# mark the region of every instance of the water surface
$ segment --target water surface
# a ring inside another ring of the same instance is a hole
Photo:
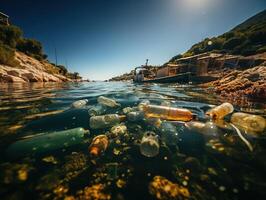
[[[115,99],[122,107],[107,110],[106,114],[114,113],[122,114],[122,108],[137,106],[142,100],[148,100],[153,104],[165,103],[175,107],[181,107],[189,109],[198,116],[198,121],[207,122],[204,113],[213,106],[229,100],[222,99],[204,88],[191,85],[165,84],[154,84],[136,85],[132,83],[113,83],[97,82],[93,83],[43,83],[21,84],[0,84],[0,146],[1,150],[0,167],[0,194],[2,199],[85,199],[95,199],[94,191],[99,199],[156,199],[156,195],[149,186],[155,176],[161,176],[189,191],[188,199],[227,199],[262,198],[266,196],[266,151],[265,132],[258,137],[248,134],[243,134],[252,144],[254,151],[250,152],[246,145],[241,141],[234,130],[217,127],[217,135],[201,134],[187,130],[182,123],[174,123],[177,137],[172,137],[172,142],[162,137],[161,130],[143,121],[136,123],[125,121],[128,130],[127,134],[111,141],[107,151],[97,159],[93,159],[89,156],[88,147],[92,138],[96,135],[108,133],[109,129],[91,130],[89,126],[89,120],[88,109],[97,104],[97,97],[104,96]],[[8,154],[8,147],[16,141],[42,133],[48,133],[70,129],[80,127],[90,131],[82,143],[57,150],[35,155],[16,156]],[[156,157],[148,158],[140,154],[139,143],[145,131],[153,131],[159,135],[160,151]],[[265,117],[266,104],[258,100],[237,99],[229,99],[234,104],[235,110],[257,114]],[[70,108],[73,102],[82,99],[88,99],[88,103],[85,107],[78,109]],[[160,199],[169,198],[169,193],[165,197],[157,196]],[[179,195],[178,199],[185,199],[186,196]]]

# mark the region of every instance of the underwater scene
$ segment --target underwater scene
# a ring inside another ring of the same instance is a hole
[[[258,99],[221,98],[205,88],[193,85],[169,84],[136,84],[128,82],[91,82],[87,83],[41,83],[19,84],[0,84],[0,146],[1,150],[0,165],[0,193],[1,199],[63,199],[67,200],[82,199],[116,199],[120,200],[129,199],[231,199],[263,199],[266,195],[266,133],[265,128],[266,104]]]

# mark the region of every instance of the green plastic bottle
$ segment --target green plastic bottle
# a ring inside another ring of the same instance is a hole
[[[17,141],[9,146],[7,150],[7,155],[13,157],[11,158],[16,158],[31,155],[40,154],[51,151],[65,148],[82,143],[84,140],[84,136],[89,133],[89,131],[79,127],[80,128],[76,128],[67,130],[48,133],[44,133],[25,139],[24,139]]]

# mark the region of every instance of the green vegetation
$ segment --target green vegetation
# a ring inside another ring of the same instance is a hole
[[[260,13],[254,16],[247,20],[230,31],[219,36],[211,38],[207,38],[200,42],[192,46],[187,52],[182,55],[182,57],[186,57],[202,53],[209,52],[225,53],[234,54],[238,54],[246,56],[266,52],[266,9]],[[174,57],[168,62],[172,62],[180,57],[180,55],[178,55]]]

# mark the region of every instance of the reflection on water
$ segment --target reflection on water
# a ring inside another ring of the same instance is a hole
[[[71,199],[181,199],[226,199],[261,198],[266,195],[266,153],[265,132],[255,135],[241,130],[254,148],[253,153],[249,150],[229,123],[222,121],[216,123],[208,122],[205,116],[206,111],[222,102],[229,100],[220,98],[202,88],[190,85],[164,84],[149,84],[137,85],[130,83],[44,83],[22,84],[0,84],[0,146],[2,153],[0,160],[0,194],[3,199]],[[97,104],[98,96],[105,96],[116,100],[121,106],[105,109],[103,114],[117,114],[122,115],[128,110],[132,109],[144,100],[149,100],[152,104],[186,108],[197,114],[199,122],[185,124],[178,122],[169,122],[151,119],[143,120],[132,117],[132,121],[124,121],[123,125],[99,130],[90,129],[89,123],[90,119],[88,110]],[[254,101],[244,99],[230,100],[234,106],[236,111],[246,112],[266,116],[266,106],[264,102]],[[112,137],[105,152],[97,159],[90,157],[88,149],[93,137],[101,134],[106,134]],[[150,158],[143,156],[140,151],[140,143],[145,132],[146,141],[156,141],[156,155]],[[84,107],[79,109],[71,107],[72,102],[82,99],[88,99],[88,104]],[[33,155],[21,152],[16,154],[16,148],[35,152]],[[8,152],[13,144],[17,144],[12,156]],[[29,142],[25,145],[24,140],[33,138],[34,143]],[[77,127],[84,128],[78,130],[82,140],[76,135]],[[35,144],[42,145],[42,150],[35,149]]]

